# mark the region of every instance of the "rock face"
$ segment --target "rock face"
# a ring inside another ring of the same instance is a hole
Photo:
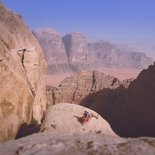
[[[68,62],[68,60],[65,49],[64,44],[62,41],[62,39],[60,33],[54,30],[49,28],[50,29],[43,29],[39,28],[41,29],[37,29],[33,31],[34,36],[35,35],[39,42],[42,48],[43,50],[44,48],[44,53],[47,60],[48,65],[55,64],[64,64]]]
[[[146,137],[129,139],[125,139],[116,137],[112,137],[104,135],[90,134],[80,134],[72,135],[62,134],[40,133],[39,134],[35,134],[18,140],[10,141],[1,145],[0,146],[0,154],[5,155],[13,155],[17,154],[24,155],[52,155],[50,154],[59,155],[71,155],[74,153],[75,155],[92,154],[99,155],[103,154],[118,155],[122,154],[125,155],[154,155],[155,153],[155,139],[153,138]]]
[[[153,60],[145,55],[144,53],[136,52],[131,49],[122,47],[122,46],[117,47],[117,46],[107,42],[104,42],[100,41],[102,42],[90,43],[89,44],[89,53],[90,59],[95,58],[99,59],[98,60],[97,62],[105,66],[110,67],[116,67],[123,68],[121,67],[128,68],[138,68],[142,69],[148,67],[148,65],[152,64],[153,62]]]
[[[72,75],[71,77],[68,77],[63,81],[61,83],[57,88],[53,90],[53,104],[55,104],[63,102],[67,102],[71,103],[80,104],[80,103],[84,98],[90,94],[97,92],[103,89],[103,88],[107,88],[114,89],[124,84],[121,81],[114,77],[107,75],[103,74],[105,73],[100,73],[96,71],[84,71]],[[126,87],[128,87],[128,83],[126,83]]]
[[[81,33],[73,32],[69,34],[64,36],[63,39],[63,40],[65,47],[69,62],[70,63],[85,62],[87,60],[88,48],[87,42],[85,36]]]
[[[44,53],[48,63],[48,73],[50,74],[66,72],[75,72],[80,71],[86,69],[92,70],[103,66],[107,67],[124,68],[134,68],[143,69],[147,67],[154,62],[153,61],[153,60],[145,55],[144,53],[136,52],[132,49],[125,47],[122,45],[115,45],[111,43],[102,41],[89,43],[86,38],[82,33],[77,32],[73,32],[69,34],[68,34],[61,38],[61,36],[57,31],[50,29],[38,29],[33,31],[34,34],[37,38],[42,47]]]
[[[41,29],[41,28],[33,31],[34,36],[37,38],[41,46],[44,51],[44,54],[47,61],[48,67],[48,72],[53,74],[59,72],[59,73],[69,71],[68,63],[68,56],[67,58],[65,47],[61,37],[60,33],[55,30],[54,30],[50,28],[46,29]]]
[[[111,125],[113,130],[118,134],[121,136],[127,137],[148,136],[155,136],[155,119],[154,121],[155,113],[155,107],[154,103],[155,99],[155,65],[151,65],[148,69],[143,70],[136,79],[132,82],[131,83],[127,89],[122,88],[118,88],[114,90],[106,89],[90,95],[85,98],[81,103],[82,105],[94,110],[95,111],[102,115],[102,117],[106,119]]]
[[[116,135],[112,130],[109,124],[100,116],[95,112],[87,108],[81,107],[83,106],[67,103],[59,103],[59,104],[52,106],[46,113],[45,117],[41,126],[41,132],[45,132],[60,133],[58,134],[64,133],[68,133],[71,135],[81,133],[95,133],[113,136],[117,136]],[[83,115],[84,111],[86,111],[95,116],[96,117],[91,117],[89,121],[83,124],[82,123],[80,120],[80,119]]]
[[[16,14],[5,8],[0,3],[0,120],[2,125],[0,127],[0,142],[4,141],[11,138],[14,138],[19,126],[24,122],[29,122],[33,118],[40,121],[46,106],[45,89],[44,79],[46,63],[45,62],[42,51],[37,41],[33,36],[21,18],[21,16]]]

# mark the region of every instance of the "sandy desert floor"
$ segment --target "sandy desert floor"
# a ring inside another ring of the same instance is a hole
[[[141,71],[142,70],[137,69],[123,68],[124,69],[110,68],[102,67],[97,69],[96,70],[103,73],[104,73],[108,75],[114,76],[121,80],[131,78],[136,78]],[[71,76],[71,75],[75,73],[60,73],[62,74],[48,75],[47,74],[47,79],[46,81],[47,85],[57,86],[56,87],[60,84],[61,80],[62,81],[67,77]]]

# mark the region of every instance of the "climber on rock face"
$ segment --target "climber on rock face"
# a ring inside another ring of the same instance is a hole
[[[88,122],[91,117],[91,115],[86,111],[85,110],[81,119],[81,123],[84,124],[86,122]]]

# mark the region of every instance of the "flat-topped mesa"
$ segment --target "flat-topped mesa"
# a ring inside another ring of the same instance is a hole
[[[78,63],[87,61],[88,47],[87,41],[85,37],[82,33],[77,32],[73,32],[69,34],[68,34],[63,37],[63,40],[65,47],[68,58],[69,63]]]
[[[45,80],[46,63],[41,49],[37,40],[33,36],[25,24],[20,15],[18,15],[5,8],[3,5],[0,5],[0,74],[0,120],[2,125],[0,127],[0,142],[10,139],[15,137],[19,126],[23,123],[29,123],[33,117],[35,119],[40,123],[43,113],[46,109],[45,84]]]

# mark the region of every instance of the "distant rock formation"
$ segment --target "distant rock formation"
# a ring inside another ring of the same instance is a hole
[[[0,3],[0,119],[1,123],[0,130],[0,142],[5,141],[9,139],[14,138],[20,125],[25,122],[29,123],[33,117],[39,123],[43,115],[43,113],[46,109],[45,84],[44,82],[46,65],[42,51],[37,40],[33,36],[26,25],[24,23],[20,15],[14,13],[7,9]]]
[[[114,89],[116,90],[105,89],[96,93],[90,95],[85,98],[81,103],[82,105],[94,110],[95,111],[102,115],[111,125],[114,131],[118,134],[122,136],[128,137],[147,136],[155,136],[155,107],[154,103],[155,99],[155,64],[151,66],[147,69],[143,70],[135,80],[130,84],[128,89],[120,88]]]
[[[49,133],[40,133],[29,136],[26,137],[18,140],[13,140],[6,143],[0,145],[0,154],[5,155],[13,155],[17,154],[24,155],[52,155],[50,154],[57,155],[72,155],[74,152],[74,155],[79,155],[83,154],[88,155],[102,155],[100,154],[109,155],[135,155],[133,154],[140,155],[154,155],[155,153],[155,138],[146,137],[136,138],[130,138],[126,139],[112,136],[93,134],[81,134],[83,133],[72,135],[67,135],[70,133],[66,132],[68,133],[55,134]]]
[[[53,95],[53,100],[52,98],[53,104],[54,104],[65,102],[78,104],[87,96],[94,93],[99,91],[105,88],[114,89],[120,87],[122,84],[124,87],[128,87],[130,80],[125,80],[122,82],[118,79],[114,77],[107,75],[103,74],[105,73],[100,73],[96,71],[83,71],[74,74],[70,77],[68,77],[62,81],[58,87],[53,90],[51,90]]]
[[[88,50],[88,46],[87,41],[85,37],[82,33],[75,32],[71,32],[73,33],[68,34],[63,37],[63,41],[65,46],[66,52],[68,57],[69,63],[78,63],[76,62],[80,63],[88,61],[87,60]]]
[[[67,57],[65,49],[64,44],[62,41],[62,39],[60,33],[54,30],[49,28],[50,29],[43,29],[39,28],[41,29],[37,29],[33,31],[33,33],[36,37],[40,43],[40,44],[42,48],[43,49],[44,49],[45,58],[47,59],[47,62],[49,65],[54,64],[64,64],[68,62],[68,57]]]
[[[48,63],[48,73],[50,74],[54,73],[71,72],[75,72],[87,69],[88,70],[92,70],[102,66],[120,68],[134,68],[143,69],[147,67],[154,62],[153,61],[153,60],[145,55],[144,53],[136,52],[130,48],[119,45],[115,45],[111,43],[107,42],[99,41],[101,42],[93,42],[89,43],[86,38],[82,33],[77,32],[73,32],[64,36],[63,35],[62,39],[60,34],[54,30],[50,29],[38,29],[33,31],[34,34],[37,38],[40,43]]]
[[[62,134],[68,133],[71,135],[81,133],[97,133],[101,135],[117,136],[112,130],[110,126],[100,115],[93,111],[87,108],[83,107],[82,106],[68,103],[61,103],[51,107],[46,113],[45,117],[41,126],[41,132],[48,132]],[[82,124],[81,120],[80,119],[83,115],[86,110],[89,114],[93,114],[94,117],[91,117],[89,121]]]
[[[110,43],[100,41],[102,42],[90,43],[89,44],[89,55],[91,56],[90,59],[95,58],[99,59],[98,60],[97,62],[104,65],[105,66],[110,67],[127,68],[134,68],[143,69],[147,67],[152,64],[153,64],[153,60],[145,55],[144,53],[136,52],[131,49],[127,48],[128,47],[124,48],[124,47],[120,45],[119,47]]]

